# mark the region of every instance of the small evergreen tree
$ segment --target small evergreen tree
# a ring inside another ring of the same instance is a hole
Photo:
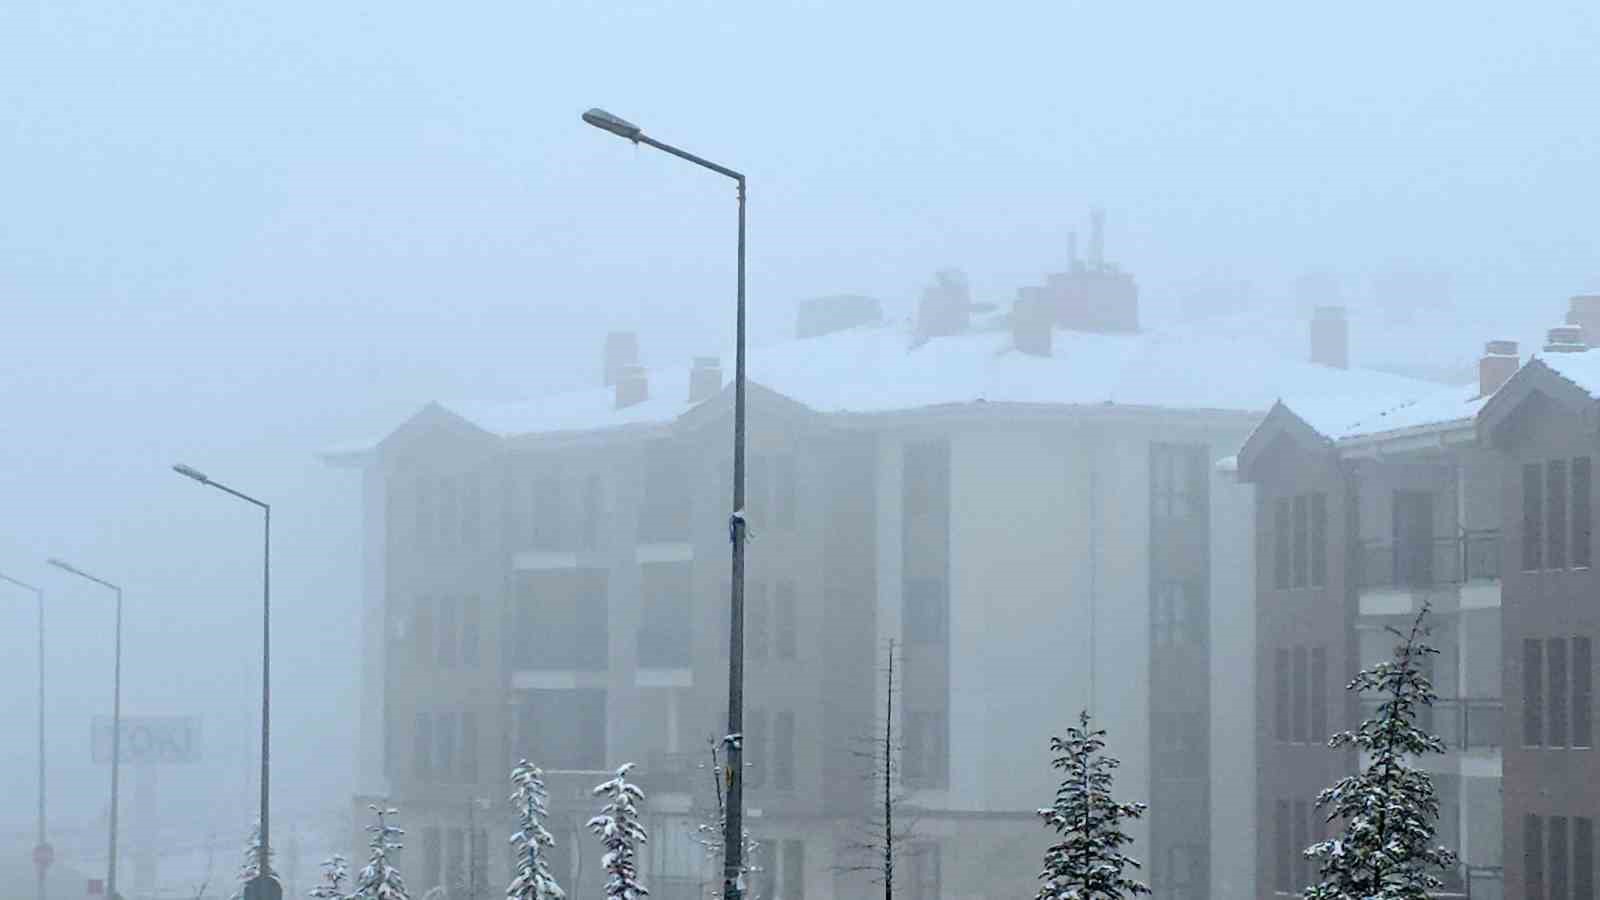
[[[509,838],[517,853],[517,872],[506,892],[508,900],[563,900],[565,893],[550,872],[546,851],[554,846],[554,839],[543,823],[547,816],[548,792],[542,780],[542,771],[524,759],[519,762],[510,775],[514,789],[510,799],[519,819],[519,829]]]
[[[360,873],[351,900],[409,900],[403,878],[391,862],[390,857],[404,847],[398,840],[404,835],[404,831],[388,822],[388,817],[397,815],[397,810],[369,804],[377,823],[366,828],[369,834],[369,861]]]
[[[259,820],[253,826],[249,835],[237,878],[238,886],[231,896],[232,900],[242,900],[246,884],[263,874],[274,874],[271,865],[272,850],[268,850],[266,858],[262,858],[261,835]]]
[[[1123,820],[1141,818],[1147,806],[1141,803],[1116,803],[1112,797],[1113,773],[1121,761],[1104,753],[1106,731],[1091,729],[1091,717],[1085,709],[1080,715],[1078,727],[1068,727],[1066,738],[1052,737],[1053,767],[1065,773],[1053,806],[1037,810],[1047,825],[1061,835],[1063,839],[1046,850],[1038,900],[1110,900],[1152,893],[1147,885],[1124,875],[1127,868],[1140,868],[1140,863],[1122,851],[1133,839],[1121,830]]]
[[[638,805],[644,798],[643,792],[626,779],[634,764],[628,763],[617,769],[613,778],[595,787],[592,794],[605,798],[606,802],[600,813],[588,822],[588,827],[601,838],[606,848],[601,864],[608,874],[606,894],[610,900],[641,900],[650,893],[637,879],[636,847],[648,841],[648,835],[640,819]]]
[[[1349,691],[1371,692],[1381,697],[1375,712],[1353,732],[1338,732],[1328,741],[1331,748],[1356,748],[1368,762],[1363,770],[1320,792],[1316,807],[1327,810],[1327,821],[1343,821],[1343,834],[1307,847],[1305,857],[1319,861],[1320,883],[1304,890],[1306,900],[1422,900],[1444,885],[1435,873],[1454,865],[1454,853],[1433,843],[1439,806],[1430,775],[1411,766],[1411,757],[1445,751],[1442,740],[1415,725],[1417,710],[1435,703],[1436,694],[1422,667],[1425,660],[1439,651],[1424,643],[1427,608],[1424,604],[1407,632],[1389,629],[1399,640],[1392,658],[1360,672],[1348,686]]]
[[[322,881],[308,892],[309,896],[318,900],[342,900],[346,899],[345,883],[348,879],[348,863],[344,856],[336,854],[322,862]]]

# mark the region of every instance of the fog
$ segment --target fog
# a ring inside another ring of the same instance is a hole
[[[1600,290],[1592,90],[1600,81],[1600,19],[1589,5],[993,3],[961,10],[899,2],[408,4],[15,2],[0,10],[0,306],[5,312],[0,348],[0,570],[47,590],[51,820],[57,846],[93,854],[102,833],[106,770],[88,760],[89,718],[109,712],[111,595],[43,565],[55,555],[125,587],[124,712],[202,716],[206,761],[197,771],[163,771],[162,818],[191,836],[226,835],[223,876],[253,815],[259,680],[259,518],[254,509],[170,472],[181,461],[274,504],[274,823],[329,822],[347,813],[353,776],[361,579],[359,479],[320,460],[321,450],[382,436],[428,401],[491,404],[597,382],[605,331],[636,328],[645,364],[679,365],[732,345],[732,187],[715,176],[584,127],[578,113],[597,104],[749,175],[751,352],[790,333],[795,300],[828,293],[867,293],[905,316],[937,268],[961,266],[976,298],[1008,305],[1016,289],[1060,268],[1090,205],[1109,209],[1108,255],[1139,280],[1144,323],[1167,324],[1229,314],[1301,341],[1307,305],[1335,296],[1352,308],[1357,361],[1464,374],[1487,337],[1532,337],[1558,322],[1568,295]],[[35,610],[26,592],[0,590],[0,684],[0,848],[32,844]],[[1418,336],[1403,349],[1363,347],[1363,329]],[[1383,300],[1413,292],[1433,299],[1395,321]]]

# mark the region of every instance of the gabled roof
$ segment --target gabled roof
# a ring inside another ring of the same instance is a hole
[[[1542,396],[1558,404],[1574,415],[1583,417],[1591,428],[1595,426],[1597,401],[1600,397],[1600,352],[1590,351],[1579,353],[1560,353],[1532,359],[1510,378],[1480,411],[1476,419],[1476,430],[1480,440],[1487,442],[1493,439],[1497,430],[1527,401],[1534,396]]]
[[[1333,442],[1289,408],[1283,401],[1279,399],[1273,406],[1247,439],[1237,456],[1235,463],[1236,470],[1241,481],[1254,481],[1257,466],[1271,448],[1277,445],[1280,440],[1288,440],[1305,449],[1330,449]]]
[[[1306,362],[1282,349],[1243,338],[1203,339],[1184,331],[1108,334],[1055,330],[1052,355],[1044,357],[1017,352],[1008,330],[977,331],[914,343],[907,328],[874,324],[807,339],[749,348],[748,379],[812,414],[868,417],[984,405],[988,409],[1130,408],[1259,414],[1284,397],[1306,421],[1321,429],[1343,427],[1384,398],[1414,397],[1430,390],[1429,383],[1373,371],[1335,369]],[[503,437],[633,431],[644,434],[676,422],[694,407],[688,401],[688,367],[650,370],[648,400],[617,410],[612,389],[599,386],[503,407],[458,406],[460,416],[486,432]],[[732,359],[720,360],[725,381],[732,377]]]

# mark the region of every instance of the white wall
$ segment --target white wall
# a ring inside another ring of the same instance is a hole
[[[1255,879],[1256,845],[1256,732],[1255,603],[1254,486],[1239,483],[1232,472],[1215,473],[1212,481],[1211,668],[1211,896],[1215,898],[1257,897]],[[1224,450],[1213,447],[1213,456]]]

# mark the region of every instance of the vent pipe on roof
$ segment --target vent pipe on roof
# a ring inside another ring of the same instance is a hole
[[[1010,317],[1014,346],[1018,351],[1036,356],[1050,357],[1052,353],[1053,310],[1045,289],[1038,287],[1025,287],[1020,289]]]
[[[636,333],[631,331],[614,331],[607,334],[604,347],[603,371],[604,385],[608,387],[616,385],[624,367],[638,365],[638,343]]]
[[[1516,341],[1506,340],[1496,340],[1487,343],[1479,365],[1479,397],[1485,397],[1492,394],[1505,384],[1520,366],[1519,346]]]
[[[1339,305],[1315,306],[1310,326],[1310,358],[1312,363],[1341,369],[1348,369],[1348,326],[1344,307]]]
[[[1583,342],[1590,348],[1600,346],[1600,295],[1577,295],[1569,299],[1569,311],[1566,317],[1566,324],[1580,328]]]
[[[1583,339],[1583,329],[1576,325],[1566,325],[1549,329],[1547,336],[1547,343],[1544,348],[1545,353],[1582,352],[1588,349]]]
[[[635,365],[622,367],[615,384],[615,409],[623,409],[648,400],[648,378],[645,368]]]
[[[690,374],[688,402],[692,404],[700,403],[714,397],[722,388],[722,377],[719,357],[695,357]]]

